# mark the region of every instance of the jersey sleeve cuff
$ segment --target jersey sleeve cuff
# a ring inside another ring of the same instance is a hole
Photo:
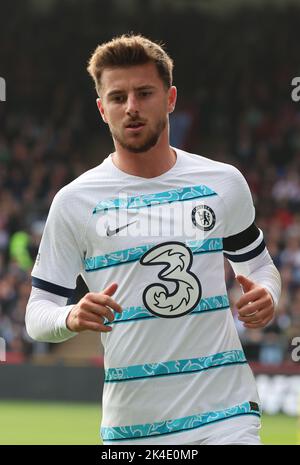
[[[79,333],[71,331],[67,328],[67,324],[66,321],[68,316],[74,305],[69,305],[64,307],[64,309],[59,316],[56,323],[57,324],[57,328],[56,329],[59,334],[60,337],[67,340],[68,339],[77,335]]]

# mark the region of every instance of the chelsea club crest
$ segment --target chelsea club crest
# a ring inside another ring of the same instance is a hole
[[[192,221],[194,225],[203,231],[210,231],[215,225],[216,221],[216,217],[214,212],[209,206],[205,205],[200,205],[193,208],[191,216],[192,216]]]

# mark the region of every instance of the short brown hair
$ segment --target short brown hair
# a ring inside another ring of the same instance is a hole
[[[150,40],[141,35],[123,35],[114,38],[110,41],[99,45],[93,53],[89,61],[87,69],[94,81],[97,93],[100,95],[102,73],[105,68],[122,67],[128,67],[153,62],[156,66],[158,73],[167,89],[170,88],[172,84],[173,61],[164,50],[161,45]]]

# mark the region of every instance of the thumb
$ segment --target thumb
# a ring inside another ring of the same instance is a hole
[[[100,292],[103,294],[105,294],[111,296],[114,294],[118,287],[118,284],[113,282],[102,291]]]
[[[239,282],[242,287],[244,292],[250,291],[255,285],[255,283],[246,277],[242,275],[237,275],[239,276],[236,276],[237,281]]]

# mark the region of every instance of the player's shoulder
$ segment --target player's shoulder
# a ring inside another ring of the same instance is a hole
[[[186,162],[196,169],[200,169],[207,172],[212,172],[217,178],[221,176],[224,180],[224,176],[230,178],[238,178],[243,177],[242,173],[237,167],[232,164],[215,160],[206,156],[185,151],[181,150],[181,152],[185,158]]]
[[[99,185],[99,180],[105,176],[105,165],[103,161],[102,163],[86,171],[81,174],[76,178],[69,183],[62,187],[56,194],[54,198],[55,202],[65,203],[66,202],[74,201],[74,199],[79,200],[88,196],[90,192],[95,186]]]

